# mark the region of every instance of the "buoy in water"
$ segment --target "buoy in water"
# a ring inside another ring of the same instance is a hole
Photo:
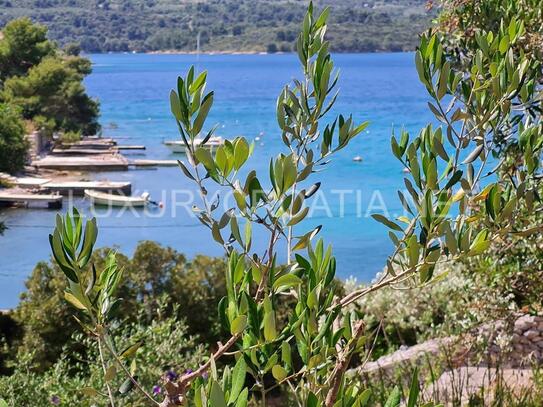
[[[353,159],[354,162],[360,162],[362,161],[362,157],[360,156],[355,156]]]
[[[255,141],[258,141],[256,142],[260,141],[260,137],[256,136],[258,137],[255,137]]]

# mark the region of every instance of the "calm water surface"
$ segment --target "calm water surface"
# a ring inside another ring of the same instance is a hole
[[[431,119],[426,107],[426,96],[423,88],[418,82],[411,52],[392,54],[377,54],[335,55],[335,61],[341,72],[340,85],[341,93],[332,113],[353,114],[355,121],[371,121],[370,127],[336,156],[326,170],[319,175],[323,182],[322,193],[315,197],[311,218],[302,225],[304,230],[319,224],[323,224],[322,237],[333,244],[338,261],[338,276],[345,278],[353,275],[360,281],[369,281],[382,267],[391,247],[384,228],[368,216],[368,212],[382,212],[384,204],[391,215],[401,213],[395,191],[402,186],[401,166],[391,157],[389,144],[391,129],[404,127],[414,134]],[[177,131],[169,111],[168,92],[175,85],[177,75],[185,72],[192,63],[208,71],[209,89],[215,90],[215,103],[208,120],[209,125],[219,123],[218,134],[226,138],[242,135],[252,140],[261,133],[251,164],[266,179],[269,159],[283,148],[275,121],[275,100],[283,85],[300,74],[295,55],[226,55],[206,56],[176,55],[111,55],[91,55],[95,71],[85,80],[89,93],[100,100],[104,135],[118,138],[120,144],[144,144],[148,148],[140,158],[169,159],[178,158],[162,145],[163,140],[177,138]],[[189,216],[185,208],[172,206],[172,197],[184,202],[193,186],[175,167],[150,170],[94,174],[88,178],[132,181],[134,194],[149,191],[154,199],[165,201],[165,211],[151,210],[146,216],[140,212],[98,212],[100,229],[98,246],[117,246],[129,255],[140,240],[150,239],[172,247],[190,256],[200,253],[220,256],[220,250],[197,220]],[[49,259],[48,235],[53,228],[55,211],[10,209],[0,212],[9,228],[0,240],[0,309],[16,305],[25,280],[37,262]],[[77,199],[74,204],[88,214],[89,204],[84,199]],[[352,162],[353,156],[362,156],[363,163]]]

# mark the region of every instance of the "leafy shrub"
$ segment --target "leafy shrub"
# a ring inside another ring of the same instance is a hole
[[[56,125],[55,121],[51,118],[48,118],[44,116],[38,115],[33,117],[32,122],[33,127],[47,137],[52,138]]]
[[[522,21],[525,28],[525,34],[515,45],[517,53],[521,50],[529,55],[534,59],[540,59],[543,55],[543,16],[540,11],[541,5],[540,0],[484,0],[474,1],[452,0],[442,0],[442,9],[437,19],[436,28],[444,34],[445,44],[448,52],[456,58],[459,63],[464,63],[474,55],[479,47],[476,36],[484,31],[498,31],[503,25],[508,26],[513,20]]]
[[[42,373],[33,372],[33,360],[40,349],[26,354],[22,354],[12,375],[0,377],[0,395],[5,398],[9,406],[28,407],[47,407],[52,405],[67,406],[91,406],[97,404],[91,397],[87,400],[83,400],[88,393],[89,386],[99,387],[103,385],[103,374],[94,340],[77,333],[65,346],[58,360]],[[160,378],[168,374],[179,374],[190,368],[195,368],[203,350],[197,339],[187,334],[187,327],[183,320],[173,317],[166,317],[161,308],[154,310],[153,320],[149,325],[144,317],[143,321],[136,317],[134,322],[120,325],[116,344],[121,350],[130,345],[129,338],[140,338],[142,343],[131,363],[131,367],[138,376],[140,382],[149,392],[164,393],[163,384]],[[133,392],[124,397],[119,397],[116,405],[136,407],[144,405],[144,400]],[[118,374],[109,380],[110,385],[117,390],[124,380]]]
[[[403,290],[387,288],[369,294],[356,303],[356,309],[363,315],[369,330],[378,337],[372,339],[375,343],[372,358],[376,358],[394,351],[401,346],[411,346],[432,338],[460,334],[484,323],[503,318],[518,309],[514,303],[512,295],[506,295],[497,287],[487,285],[487,272],[469,268],[461,263],[440,265],[438,273],[443,277],[429,285]],[[345,285],[347,294],[360,288],[355,280],[348,280]]]
[[[60,142],[63,144],[70,144],[75,143],[81,140],[81,134],[80,132],[72,131],[68,131],[66,132],[62,132],[60,136]]]
[[[129,322],[135,322],[136,316],[141,324],[148,325],[153,322],[157,308],[162,307],[162,316],[172,316],[186,321],[186,333],[197,336],[205,343],[212,343],[219,338],[220,330],[216,305],[225,293],[223,268],[224,260],[199,256],[189,261],[181,254],[170,248],[165,248],[154,242],[146,241],[138,245],[131,260],[120,253],[116,254],[117,261],[127,277],[119,287],[119,296],[123,299],[119,306],[119,314]],[[42,371],[55,363],[72,335],[79,327],[77,323],[71,316],[71,310],[64,298],[64,282],[58,265],[41,262],[34,269],[26,284],[27,289],[21,296],[21,301],[12,315],[24,333],[18,342],[18,355],[32,354],[32,369]],[[93,261],[96,267],[103,267],[111,250],[105,248],[94,252]]]
[[[537,87],[537,83],[541,84],[543,73],[540,63],[543,53],[543,19],[539,0],[489,0],[473,1],[444,0],[442,9],[437,20],[436,28],[443,36],[444,51],[448,54],[452,62],[466,71],[473,60],[481,57],[486,51],[485,45],[491,37],[484,39],[484,32],[507,31],[511,49],[508,53],[508,58],[518,61],[519,56],[526,55],[540,64],[534,67],[534,78],[527,80]],[[541,284],[541,275],[543,268],[542,246],[537,234],[532,234],[520,239],[504,236],[492,242],[488,256],[464,262],[468,274],[477,273],[489,289],[495,291],[504,297],[512,296],[516,306],[535,311],[540,310],[542,305],[540,293],[543,288]],[[528,167],[537,168],[537,164],[541,157],[540,149],[543,142],[541,123],[542,101],[537,97],[530,97],[525,93],[519,97],[525,100],[514,108],[518,114],[512,116],[512,120],[493,140],[494,147],[493,156],[503,162],[497,175],[502,179],[513,179],[516,175],[518,163],[524,161],[529,162]],[[536,197],[542,196],[543,190],[541,182],[534,184],[527,183],[530,192],[527,200],[519,202],[519,209],[524,212],[523,226],[527,230],[538,230],[543,222],[541,211],[535,210],[532,195]],[[521,117],[530,119],[534,124],[531,131],[526,131],[521,127],[516,129]],[[527,153],[525,145],[534,146],[534,152]],[[521,32],[516,32],[515,27],[519,24],[523,27]]]

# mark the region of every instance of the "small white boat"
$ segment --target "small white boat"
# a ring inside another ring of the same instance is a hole
[[[182,140],[172,140],[170,141],[165,141],[164,144],[174,153],[186,153],[186,146]],[[216,137],[211,137],[202,147],[210,149],[214,147],[217,147],[224,144],[224,139],[218,136]],[[199,147],[204,139],[200,138],[195,138],[194,141],[194,146]]]
[[[141,195],[142,196],[136,197],[128,196],[111,194],[88,189],[84,191],[86,197],[90,198],[93,205],[117,206],[121,206],[142,207],[149,203],[150,194],[146,192]]]

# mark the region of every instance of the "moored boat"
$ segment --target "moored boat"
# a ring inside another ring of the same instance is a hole
[[[150,202],[150,194],[146,192],[139,196],[134,197],[130,196],[116,195],[88,189],[84,191],[86,197],[90,198],[93,205],[118,206],[123,206],[142,207],[146,205]]]
[[[206,143],[202,145],[203,139],[199,138],[194,139],[194,147],[202,147],[210,149],[224,144],[224,139],[218,136],[216,137],[211,137]],[[174,153],[186,153],[186,146],[182,140],[171,140],[169,141],[164,141],[164,144]]]

